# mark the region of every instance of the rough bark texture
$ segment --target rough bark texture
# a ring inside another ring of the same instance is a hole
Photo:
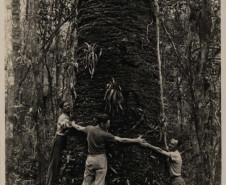
[[[12,21],[13,25],[12,30],[12,52],[12,59],[13,63],[12,63],[15,76],[14,80],[14,84],[18,84],[17,83],[18,81],[17,77],[19,76],[19,72],[17,68],[18,66],[16,62],[15,62],[18,57],[19,57],[20,43],[21,30],[20,27],[20,1],[16,0],[13,0],[12,3]],[[8,103],[13,102],[15,105],[16,92],[17,88],[16,85],[14,85],[11,87],[13,88],[8,90],[11,92],[10,99]],[[15,120],[13,126],[14,128],[17,127]],[[13,115],[11,114],[7,114],[12,118],[13,118]],[[16,135],[15,133],[12,134]],[[15,95],[12,95],[13,94]],[[14,130],[15,132],[15,129]]]
[[[152,125],[159,125],[158,119],[160,111],[160,99],[158,79],[158,63],[155,49],[156,47],[155,20],[153,2],[144,0],[140,1],[115,0],[101,1],[89,0],[91,1],[79,1],[78,14],[78,58],[83,55],[82,49],[84,48],[86,42],[90,44],[96,43],[103,49],[103,53],[97,65],[93,79],[89,76],[88,70],[84,70],[78,75],[77,90],[78,96],[75,108],[78,117],[78,121],[83,121],[89,124],[93,124],[93,119],[96,113],[104,113],[105,104],[104,99],[105,87],[112,77],[121,85],[124,97],[124,113],[112,116],[111,131],[114,135],[118,135],[122,137],[137,137],[141,134],[147,133]],[[162,175],[159,171],[163,172],[163,163],[158,164],[159,160],[150,158],[150,151],[147,150],[137,145],[129,145],[115,144],[109,148],[109,153],[113,156],[109,158],[109,168],[107,178],[107,184],[123,184],[127,182],[131,182],[131,184],[146,184],[151,183],[155,184],[155,178],[159,181],[164,181]],[[79,148],[81,141],[77,142],[79,139],[85,141],[85,135],[79,135],[75,140],[75,145],[70,141],[69,148],[74,148],[74,155],[76,156],[77,166],[84,168],[85,160],[85,155],[81,155],[82,151],[88,150],[83,147]],[[147,140],[158,145],[156,137],[157,133],[147,134]],[[77,176],[81,175],[75,168],[73,173]],[[153,23],[149,28],[147,37],[147,24]],[[142,113],[137,109],[140,108]],[[82,66],[81,61],[78,62]]]
[[[15,34],[13,38],[12,33],[12,24],[15,24],[15,17],[12,12],[15,11],[15,8],[12,8],[12,2],[7,0],[6,5],[8,14],[6,16],[6,21],[12,23],[5,26],[5,28],[7,33],[9,33],[9,37],[8,35],[5,40],[6,44],[5,51],[6,49],[7,58],[5,62],[5,87],[6,91],[5,96],[6,101],[5,103],[6,123],[6,133],[7,139],[9,138],[13,138],[13,112],[12,107],[13,107],[16,94],[15,93],[16,86],[14,82],[15,82],[14,76],[15,74],[14,68],[14,64],[12,59],[14,56],[17,57],[17,50],[13,50],[13,45],[12,47],[13,41],[15,46]]]
[[[10,51],[7,51],[6,72],[6,102],[5,106],[6,122],[6,157],[6,164],[11,160],[9,159],[14,157],[10,149],[14,147],[15,143],[18,138],[16,131],[16,129],[20,126],[18,126],[16,117],[14,115],[14,109],[16,94],[17,86],[18,78],[17,80],[18,74],[17,66],[16,62],[15,62],[19,55],[18,51],[20,50],[20,38],[21,34],[20,25],[20,1],[16,0],[14,0],[7,2],[8,13],[9,11],[11,15],[7,15],[7,21],[11,20],[12,26],[11,25],[6,28],[10,30],[7,30],[11,35],[7,37],[7,49]],[[11,167],[10,165],[6,165],[6,170],[9,173],[6,173],[6,181],[10,183],[14,183],[9,181],[10,176],[9,171],[13,169]],[[12,48],[9,47],[12,46]]]
[[[92,80],[88,74],[88,70],[78,76],[78,87],[81,86],[78,90],[79,98],[78,105],[84,108],[81,109],[82,113],[78,115],[91,117],[89,113],[84,115],[84,110],[87,103],[88,109],[94,112],[103,111],[104,105],[103,98],[105,90],[105,85],[109,82],[111,77],[114,77],[120,84],[124,92],[124,96],[128,99],[126,103],[136,104],[134,107],[143,106],[151,112],[150,109],[157,111],[159,110],[155,108],[155,104],[159,109],[158,98],[155,92],[158,91],[157,85],[157,75],[155,67],[157,68],[157,63],[155,51],[150,46],[155,47],[155,36],[154,29],[149,30],[149,33],[152,37],[149,44],[147,43],[146,36],[146,28],[149,23],[153,21],[152,11],[150,8],[151,4],[143,2],[135,3],[124,1],[114,1],[107,3],[103,3],[92,1],[87,2],[89,3],[83,2],[80,6],[79,12],[78,35],[78,54],[82,55],[82,49],[84,46],[84,42],[93,43],[97,43],[103,50],[103,54],[97,66],[96,72]],[[154,101],[153,107],[148,105]],[[123,39],[127,39],[127,42],[123,42]]]

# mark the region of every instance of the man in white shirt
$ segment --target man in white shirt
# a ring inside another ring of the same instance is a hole
[[[57,124],[57,128],[56,135],[53,141],[53,143],[51,149],[50,158],[50,162],[47,174],[46,183],[46,185],[50,185],[54,184],[59,167],[60,164],[62,151],[66,148],[67,141],[67,137],[69,130],[71,127],[70,115],[71,109],[70,104],[66,101],[62,101],[59,106],[62,110],[62,114],[59,116]]]
[[[162,150],[161,148],[157,147],[154,146],[150,144],[145,141],[140,143],[141,145],[147,147],[151,149],[168,157],[169,161],[169,171],[171,179],[171,184],[174,185],[185,185],[185,181],[184,180],[181,176],[182,160],[181,156],[178,150],[177,151],[178,144],[178,140],[174,139],[171,139],[169,145],[169,151]]]

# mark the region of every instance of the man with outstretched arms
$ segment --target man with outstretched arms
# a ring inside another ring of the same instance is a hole
[[[161,148],[154,146],[150,144],[145,141],[140,143],[141,145],[149,148],[152,150],[164,155],[168,157],[169,169],[170,176],[171,180],[171,184],[174,185],[185,185],[185,182],[181,175],[182,161],[181,155],[178,150],[178,140],[174,139],[171,139],[169,145],[168,144],[169,150],[169,151],[162,150]]]
[[[92,185],[90,184],[99,185],[104,185],[105,183],[105,178],[107,171],[106,145],[106,141],[118,141],[124,143],[140,143],[144,141],[144,139],[141,139],[141,136],[137,138],[132,139],[128,138],[123,138],[116,136],[112,135],[112,134],[107,132],[107,131],[110,126],[110,121],[109,117],[105,114],[101,114],[96,117],[97,119],[97,126],[91,126],[83,127],[79,125],[74,122],[72,122],[72,126],[76,129],[83,132],[87,134],[88,150],[88,155],[86,161],[85,168],[83,185]]]

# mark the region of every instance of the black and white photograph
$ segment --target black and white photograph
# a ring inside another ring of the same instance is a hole
[[[222,150],[222,67],[221,63],[222,49],[222,1],[217,0],[58,0],[3,0],[4,19],[4,62],[3,66],[4,84],[3,98],[4,102],[4,139],[4,176],[4,185],[223,185]]]

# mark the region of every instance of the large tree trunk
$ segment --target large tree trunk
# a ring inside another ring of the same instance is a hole
[[[79,1],[78,6],[78,58],[83,55],[83,49],[86,42],[90,44],[96,43],[99,47],[103,49],[103,53],[97,65],[93,78],[91,78],[87,69],[82,71],[78,76],[77,89],[78,97],[76,107],[76,112],[78,117],[78,121],[84,121],[88,124],[92,124],[95,113],[105,113],[105,104],[104,99],[105,87],[112,77],[121,85],[125,100],[123,106],[124,110],[124,114],[117,113],[112,116],[112,127],[111,131],[114,135],[118,135],[124,137],[136,137],[149,131],[152,125],[158,125],[159,121],[158,119],[160,112],[160,92],[158,80],[158,65],[156,53],[156,41],[154,7],[154,2],[145,0],[139,1],[128,1],[124,0],[117,1],[113,0],[103,1],[92,1]],[[156,163],[151,159],[149,153],[144,153],[145,149],[138,146],[124,145],[116,145],[108,151],[115,157],[110,158],[109,164],[110,168],[108,174],[107,184],[123,184],[127,182],[131,182],[131,184],[146,184],[151,183],[155,184],[153,180],[163,181],[159,172],[162,171],[162,163],[157,167]],[[151,140],[152,144],[156,144],[157,131],[147,135],[147,140]],[[81,158],[75,150],[76,159]],[[82,165],[84,166],[85,155],[81,160],[83,160]],[[79,61],[80,71],[82,67],[81,61]],[[152,23],[148,30],[146,26]]]
[[[78,18],[78,52],[79,56],[82,55],[82,51],[85,42],[90,44],[97,43],[103,50],[103,55],[97,65],[96,72],[92,80],[88,74],[88,70],[80,74],[78,78],[78,86],[82,86],[78,91],[80,97],[78,103],[82,108],[84,102],[89,103],[88,108],[94,113],[98,111],[103,111],[104,105],[103,99],[105,91],[105,85],[109,82],[111,77],[114,77],[120,84],[124,92],[124,97],[129,98],[126,103],[132,104],[127,106],[145,106],[141,108],[148,109],[147,113],[152,112],[159,111],[158,93],[159,88],[157,83],[158,77],[157,64],[158,66],[155,50],[153,49],[156,45],[153,9],[151,9],[152,4],[148,3],[147,1],[143,1],[136,3],[125,1],[110,1],[107,3],[103,3],[92,1],[82,1],[80,4]],[[149,28],[149,36],[147,41],[147,25],[152,22],[153,24],[152,28]],[[86,109],[83,107],[81,116],[93,117],[87,112],[82,112]],[[134,99],[134,102],[129,102],[130,98]],[[158,113],[152,117],[156,118]],[[150,102],[154,105],[149,106]]]

